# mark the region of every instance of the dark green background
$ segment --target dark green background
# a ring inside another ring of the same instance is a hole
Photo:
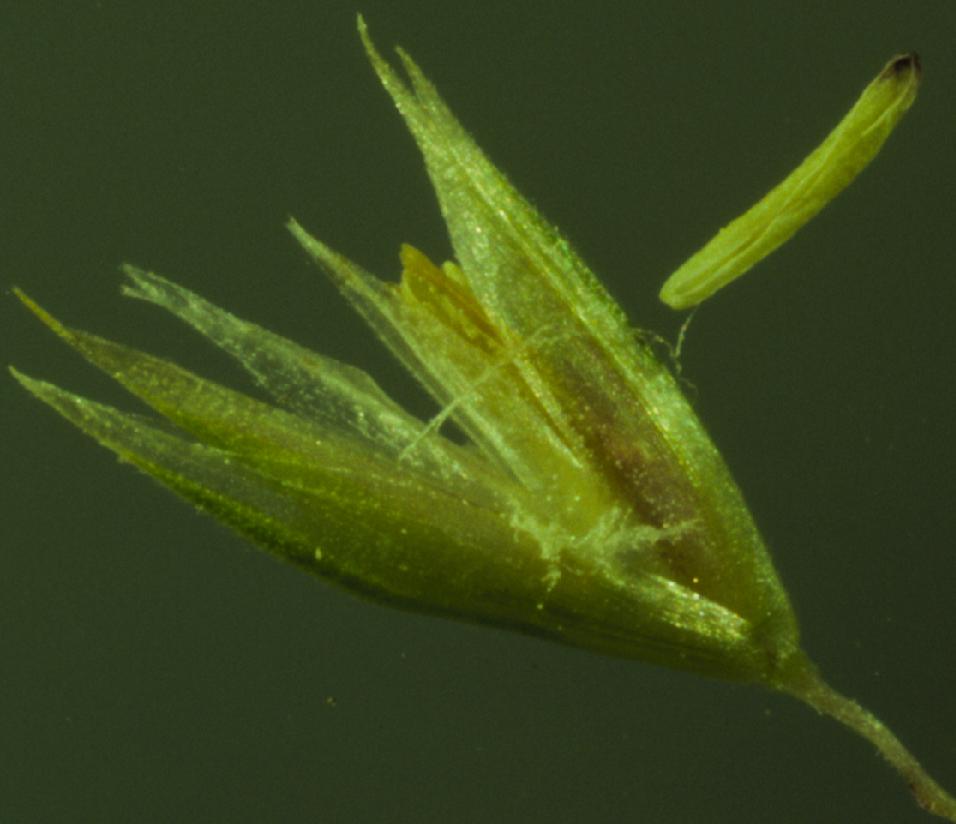
[[[686,345],[685,372],[697,384],[697,406],[749,498],[801,617],[807,647],[835,683],[881,715],[948,788],[956,790],[954,355],[956,187],[956,3],[934,2],[405,3],[364,0],[361,6],[381,47],[400,42],[413,53],[490,156],[570,236],[636,321],[672,337],[680,320],[655,303],[662,279],[724,222],[748,206],[820,140],[894,51],[916,48],[924,58],[921,98],[871,169],[789,245],[698,313]],[[795,703],[768,693],[364,604],[271,561],[115,460],[2,378],[0,609],[0,821],[643,822],[927,822],[867,745]],[[118,264],[126,259],[165,273],[241,315],[373,371],[385,386],[422,415],[431,409],[286,235],[287,214],[382,276],[394,276],[398,243],[409,240],[440,259],[449,248],[416,151],[361,53],[354,28],[355,6],[346,2],[50,3],[25,0],[0,7],[0,328],[2,361],[106,401],[135,406],[21,310],[7,290],[18,284],[70,322],[180,360],[220,380],[239,380],[234,366],[163,313],[118,297]]]

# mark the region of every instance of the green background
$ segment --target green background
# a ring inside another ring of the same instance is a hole
[[[892,53],[917,48],[926,72],[920,99],[870,170],[791,243],[698,312],[686,344],[685,373],[696,385],[696,404],[748,497],[801,617],[807,649],[836,685],[882,716],[949,790],[956,790],[954,357],[956,186],[956,3],[932,2],[411,3],[364,0],[362,10],[380,47],[401,43],[415,56],[486,151],[577,246],[636,322],[673,338],[680,320],[655,302],[662,279],[714,232],[780,179],[822,138]],[[275,563],[125,467],[3,378],[0,515],[0,821],[643,822],[927,822],[868,745],[785,698],[502,633],[370,606]],[[236,313],[373,372],[386,388],[423,416],[432,410],[282,228],[287,215],[382,276],[395,276],[399,243],[408,240],[439,259],[449,248],[415,148],[367,65],[354,30],[355,5],[343,2],[49,3],[23,0],[0,7],[0,354],[27,373],[132,409],[137,406],[38,326],[8,293],[18,284],[68,322],[164,354],[221,381],[242,381],[237,368],[170,317],[117,296],[120,261],[155,268]]]

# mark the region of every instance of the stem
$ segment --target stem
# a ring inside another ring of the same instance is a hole
[[[927,811],[956,823],[956,800],[934,781],[908,749],[904,746],[892,731],[873,715],[851,699],[839,693],[824,682],[813,664],[806,660],[804,666],[799,666],[780,688],[809,705],[821,713],[835,719],[871,742],[885,759],[900,773],[914,795],[918,804]]]

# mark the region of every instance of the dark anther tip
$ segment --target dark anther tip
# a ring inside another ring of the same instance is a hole
[[[897,55],[889,61],[882,74],[883,78],[899,77],[910,72],[914,73],[915,77],[919,79],[922,72],[920,57],[915,51],[903,54]]]

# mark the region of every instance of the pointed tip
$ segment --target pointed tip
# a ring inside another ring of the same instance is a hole
[[[289,215],[285,223],[285,226],[293,235],[297,237],[297,233],[304,231],[301,225],[294,216]]]
[[[290,218],[286,223],[286,227],[297,241],[312,255],[318,257],[326,257],[334,254],[327,246],[312,235],[294,218]]]
[[[290,216],[285,224],[287,229],[299,244],[309,252],[311,252],[314,244],[322,245],[309,233],[303,227],[295,218]]]
[[[308,256],[316,262],[342,292],[348,296],[359,294],[367,295],[383,289],[384,285],[376,278],[345,256],[337,252],[310,234],[294,219],[287,221],[287,227],[306,252]]]
[[[311,258],[315,260],[327,269],[337,272],[341,264],[342,257],[312,235],[296,220],[290,217],[286,224],[286,227]]]
[[[8,365],[8,370],[12,377],[29,393],[40,400],[52,405],[50,398],[58,392],[63,392],[51,384],[31,377],[20,371],[12,365]]]
[[[14,287],[12,291],[25,307],[31,311],[39,320],[56,334],[62,338],[68,340],[72,339],[72,332],[18,287]]]
[[[15,368],[12,364],[8,364],[8,370],[12,377],[19,383],[26,388],[29,388],[29,384],[34,381],[26,375]]]
[[[358,32],[365,52],[379,80],[401,110],[403,104],[410,95],[406,85],[397,73],[376,48],[364,19],[360,14],[357,19]],[[398,49],[399,54],[403,55],[402,49]],[[403,61],[407,58],[402,56]]]
[[[125,297],[152,303],[176,314],[177,301],[194,296],[182,287],[151,271],[145,270],[130,264],[122,264],[121,270],[130,282],[121,285],[121,294]]]
[[[373,42],[367,24],[360,12],[357,16],[357,27],[365,52],[384,85],[391,91],[390,84],[396,83],[404,90],[405,84],[392,67],[381,54]],[[420,74],[421,72],[408,53],[400,46],[396,46],[395,51],[406,69],[411,69]]]
[[[377,58],[381,59],[372,41],[364,16],[359,12],[356,19],[357,28],[361,41],[366,52],[371,59]]]
[[[120,271],[131,282],[122,284],[120,288],[122,296],[137,299],[148,299],[148,286],[150,279],[150,273],[126,262],[120,265]]]
[[[135,281],[140,278],[148,276],[148,272],[132,264],[123,262],[119,267],[122,274],[130,279]]]
[[[32,311],[37,305],[20,287],[14,286],[11,290],[15,297],[21,301],[21,303]]]
[[[408,52],[398,45],[395,50],[402,64],[404,70],[411,81],[413,88],[417,94],[423,86],[433,92],[433,87],[421,69]]]
[[[13,378],[28,392],[37,399],[56,408],[55,400],[59,397],[70,394],[51,383],[34,378],[18,370],[12,365],[8,365],[8,370]]]
[[[57,388],[46,382],[33,378],[18,370],[12,365],[8,365],[8,370],[10,374],[20,385],[25,390],[35,398],[52,406],[54,405],[52,399],[56,395]]]
[[[357,29],[364,49],[373,66],[377,66],[378,63],[384,63],[383,59],[377,50],[372,40],[365,20],[360,12],[357,16]]]

